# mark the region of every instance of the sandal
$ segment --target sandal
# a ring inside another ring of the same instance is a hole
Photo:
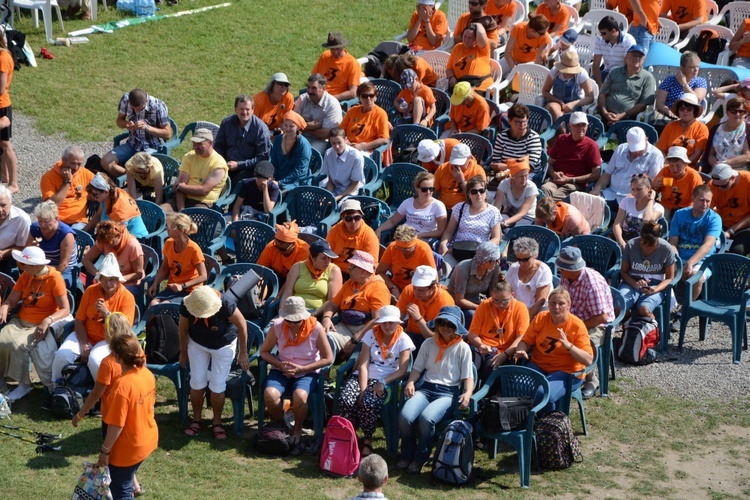
[[[362,445],[361,450],[361,457],[363,458],[372,454],[373,453],[373,449],[371,445],[366,443]]]
[[[146,491],[142,485],[139,485],[139,488],[133,491],[133,496],[135,497],[139,497],[146,494]]]
[[[225,440],[227,439],[227,435],[225,430],[222,424],[213,424],[212,427],[214,438],[214,439],[219,440]]]
[[[185,429],[184,434],[190,437],[194,437],[197,436],[202,428],[202,424],[201,421],[192,421],[189,427]]]

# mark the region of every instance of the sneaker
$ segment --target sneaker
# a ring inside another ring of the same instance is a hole
[[[407,471],[410,474],[417,474],[421,473],[421,471],[424,465],[424,463],[414,461],[408,466]]]
[[[407,470],[411,463],[411,461],[407,459],[402,459],[398,461],[397,466],[397,470],[399,471],[403,471]]]
[[[24,384],[19,383],[17,387],[12,391],[8,395],[8,399],[12,402],[18,401],[27,395],[31,392],[31,386]]]

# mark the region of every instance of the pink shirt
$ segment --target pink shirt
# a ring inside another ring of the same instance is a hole
[[[129,274],[133,272],[133,263],[138,257],[143,256],[143,252],[141,244],[134,236],[130,235],[128,240],[124,247],[117,256],[117,260],[119,265],[120,271],[123,275]],[[101,244],[97,242],[96,245],[102,252],[105,257],[107,253],[114,252],[113,248],[109,246]],[[132,280],[123,284],[127,286],[139,284],[140,280]]]
[[[287,344],[287,338],[283,331],[283,326],[284,320],[281,318],[277,318],[272,321],[272,329],[276,338],[278,349],[277,359],[283,362],[290,362],[298,365],[305,366],[320,360],[320,353],[317,346],[318,336],[324,333],[322,325],[319,322],[306,340],[298,345],[294,346]],[[314,374],[320,371],[315,370]]]

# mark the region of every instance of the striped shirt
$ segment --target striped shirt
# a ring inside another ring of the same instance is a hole
[[[533,171],[537,171],[541,166],[542,143],[538,133],[530,129],[528,133],[520,139],[516,139],[510,135],[510,129],[504,129],[496,138],[493,150],[492,162],[505,162],[509,159],[518,159],[528,154],[530,162]]]
[[[118,106],[118,113],[124,116],[126,121],[131,121],[135,122],[143,120],[151,127],[163,128],[169,125],[168,109],[165,103],[159,99],[148,95],[146,106],[141,111],[137,112],[129,105],[129,93],[125,93],[122,98]],[[138,129],[131,132],[127,141],[136,151],[143,151],[147,149],[158,149],[164,142],[164,140],[146,132],[145,130]]]
[[[604,71],[610,71],[615,67],[623,65],[625,56],[628,50],[631,46],[636,44],[635,38],[627,32],[621,31],[619,41],[613,45],[603,40],[600,35],[596,37],[595,45],[593,54],[602,56],[604,64]]]
[[[54,235],[48,240],[43,239],[40,226],[38,222],[31,223],[30,232],[31,236],[37,240],[40,247],[44,252],[46,258],[50,260],[50,265],[56,268],[60,263],[60,246],[64,238],[69,234],[74,234],[72,228],[60,220],[58,224],[58,229]],[[74,244],[68,264],[71,267],[77,265],[77,244],[74,239]]]

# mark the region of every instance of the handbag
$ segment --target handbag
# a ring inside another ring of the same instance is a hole
[[[95,464],[88,462],[83,462],[84,470],[77,483],[72,496],[72,500],[90,500],[111,499],[113,498],[109,488],[111,480],[109,471],[107,467],[100,467]]]
[[[454,258],[459,262],[472,259],[475,255],[480,242],[471,240],[455,241],[454,239],[451,252]],[[466,207],[466,203],[464,203],[459,212],[457,227],[460,225],[464,210]]]
[[[482,427],[485,432],[493,434],[517,429],[526,427],[530,411],[534,406],[532,397],[512,397],[494,396],[483,398],[480,402],[480,416]]]

